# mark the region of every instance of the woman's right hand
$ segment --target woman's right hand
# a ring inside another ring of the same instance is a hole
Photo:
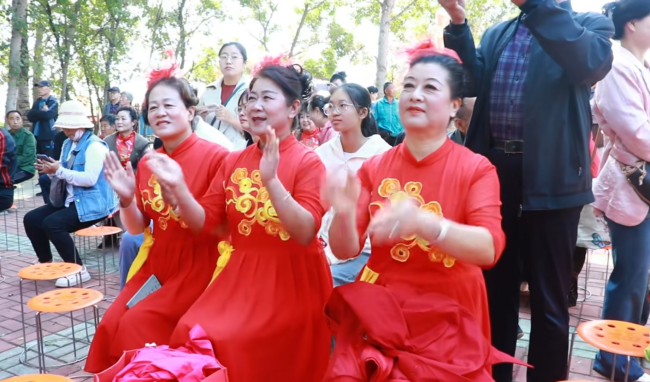
[[[331,173],[327,175],[324,191],[324,198],[327,203],[334,208],[335,213],[348,213],[356,211],[356,207],[359,197],[361,188],[360,183],[355,174],[349,171],[343,182],[336,174]]]
[[[110,152],[104,162],[104,170],[105,178],[120,198],[122,205],[126,205],[130,204],[134,197],[136,184],[133,170],[130,161],[127,162],[126,171],[122,166],[120,160],[115,152]]]

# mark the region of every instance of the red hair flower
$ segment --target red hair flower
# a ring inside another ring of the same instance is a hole
[[[150,89],[153,85],[161,80],[171,78],[178,78],[182,77],[180,69],[180,65],[176,63],[174,50],[170,48],[165,51],[166,58],[163,63],[159,69],[153,69],[148,75],[147,88]]]
[[[454,51],[450,49],[446,48],[441,48],[437,47],[431,39],[427,39],[418,43],[412,47],[404,49],[403,54],[407,55],[409,64],[425,56],[436,55],[442,55],[450,57],[456,60],[462,64],[462,62],[458,54]]]
[[[266,55],[260,62],[256,63],[252,71],[252,76],[255,77],[260,71],[266,67],[271,66],[281,66],[286,67],[290,66],[294,64],[292,59],[285,54],[279,54],[281,55],[274,56]]]

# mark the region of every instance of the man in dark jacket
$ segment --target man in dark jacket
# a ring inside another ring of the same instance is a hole
[[[51,93],[51,83],[48,81],[40,81],[33,86],[38,87],[39,97],[33,104],[32,108],[27,114],[28,120],[33,123],[33,133],[37,142],[37,153],[47,155],[52,157],[53,152],[53,140],[57,131],[53,128],[54,123],[58,116],[58,101]]]
[[[532,316],[528,362],[535,367],[527,371],[528,382],[550,382],[566,379],[569,330],[568,294],[572,267],[571,259],[577,238],[577,227],[582,206],[592,202],[589,142],[591,126],[589,99],[591,85],[602,79],[610,69],[613,58],[610,39],[614,31],[610,20],[598,13],[574,13],[569,2],[564,0],[511,0],[521,11],[520,16],[492,27],[485,32],[479,48],[475,48],[473,37],[465,17],[464,0],[438,0],[451,16],[451,23],[444,31],[445,45],[458,53],[470,77],[469,95],[478,97],[465,142],[466,147],[487,157],[496,167],[501,185],[503,228],[507,237],[506,248],[496,266],[485,273],[491,320],[493,346],[514,356],[516,347],[519,302],[520,266],[529,280]],[[512,364],[494,366],[493,375],[498,382],[512,381]]]

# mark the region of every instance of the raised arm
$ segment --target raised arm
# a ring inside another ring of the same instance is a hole
[[[139,188],[136,183],[136,179],[129,160],[126,170],[122,167],[120,160],[114,152],[110,152],[106,157],[104,164],[104,173],[107,180],[120,199],[120,217],[126,228],[129,233],[134,235],[141,234],[149,224],[150,218],[142,213],[143,209],[141,205],[141,200]],[[144,167],[144,163],[140,162],[141,168]]]
[[[478,93],[478,87],[482,82],[485,69],[485,63],[480,48],[476,48],[472,33],[465,17],[465,0],[438,0],[441,6],[447,11],[451,18],[451,23],[444,30],[443,36],[445,47],[453,50],[458,54],[461,59],[463,66],[470,75],[472,80],[470,83],[468,97],[476,97]]]
[[[535,37],[537,41],[547,54],[565,70],[569,79],[572,83],[590,86],[604,78],[611,68],[613,59],[612,46],[610,39],[614,33],[614,27],[611,21],[603,15],[593,14],[587,15],[585,25],[580,25],[573,17],[570,11],[550,0],[528,0],[519,7],[524,14],[522,21]]]
[[[350,172],[347,177],[345,184],[341,184],[337,176],[328,176],[325,190],[327,201],[332,205],[334,214],[329,232],[329,244],[333,254],[338,258],[343,260],[357,257],[363,248],[363,244],[366,239],[366,232],[370,219],[368,208],[371,197],[366,162],[360,169],[356,176]]]

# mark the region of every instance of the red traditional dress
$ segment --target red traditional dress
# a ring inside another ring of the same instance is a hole
[[[306,147],[310,148],[315,149],[321,145],[319,138],[320,136],[320,128],[316,127],[316,128],[310,131],[303,130],[301,133],[300,143],[301,143]]]
[[[417,200],[421,209],[458,223],[487,228],[493,236],[496,255],[495,263],[505,247],[505,237],[501,227],[499,184],[495,169],[485,157],[473,153],[464,147],[448,140],[436,151],[418,162],[404,143],[380,155],[370,158],[363,164],[358,173],[362,188],[357,211],[357,226],[362,247],[371,216],[388,204],[408,196]],[[392,285],[408,284],[416,294],[437,293],[446,295],[468,309],[481,326],[483,335],[490,341],[490,327],[487,297],[481,267],[465,263],[431,245],[421,237],[408,237],[391,246],[379,246],[372,242],[372,254],[357,280],[383,285],[390,289]]]
[[[130,137],[124,138],[119,132],[116,136],[116,146],[119,159],[123,167],[126,168],[127,164],[130,160],[131,153],[134,147],[136,134],[133,130],[129,136]]]
[[[213,283],[181,319],[172,336],[171,346],[181,346],[186,342],[191,328],[197,324],[204,328],[214,347],[217,359],[226,367],[230,382],[258,382],[262,381],[307,382],[322,380],[329,359],[330,337],[323,311],[332,288],[331,274],[322,248],[316,237],[324,210],[320,202],[320,189],[325,173],[324,166],[314,151],[305,147],[291,135],[280,143],[279,179],[294,199],[313,216],[316,227],[312,241],[306,246],[296,243],[284,228],[273,207],[261,179],[259,168],[262,153],[256,144],[240,152],[231,153],[226,159],[220,173],[201,202],[206,211],[206,230],[210,231],[221,222],[227,221],[231,242],[219,243],[220,256]]]
[[[168,344],[173,330],[179,319],[205,290],[211,279],[218,259],[217,238],[207,235],[196,236],[192,234],[163,199],[160,186],[144,158],[139,165],[136,177],[136,199],[138,207],[147,220],[152,219],[155,225],[154,234],[148,228],[145,233],[145,240],[129,274],[130,278],[124,288],[104,315],[90,348],[85,370],[94,373],[101,372],[115,363],[125,350],[144,348],[145,343]],[[204,195],[228,152],[219,145],[203,140],[193,134],[176,148],[170,156],[181,166],[187,184],[195,199]],[[151,276],[155,276],[163,286],[130,309],[125,305]],[[158,152],[165,153],[164,148],[159,148]]]

